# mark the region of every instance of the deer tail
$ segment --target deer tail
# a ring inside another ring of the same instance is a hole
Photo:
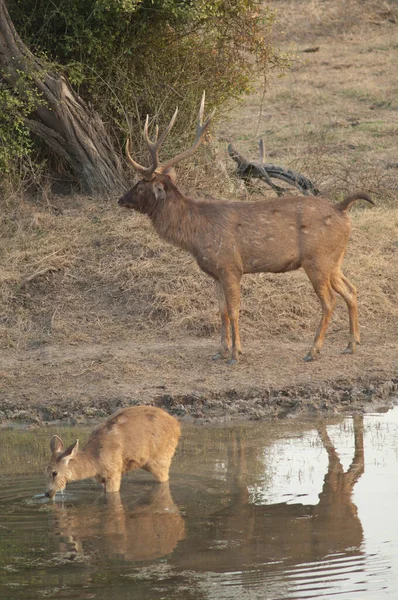
[[[358,192],[349,195],[341,202],[335,207],[342,212],[348,210],[353,203],[358,200],[364,200],[368,202],[374,206],[375,204],[368,194],[364,192]]]

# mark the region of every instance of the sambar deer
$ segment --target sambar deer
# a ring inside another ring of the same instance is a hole
[[[182,194],[176,186],[174,165],[193,154],[205,135],[213,114],[203,125],[204,93],[199,112],[196,137],[192,147],[160,165],[157,152],[176,120],[177,110],[159,139],[157,127],[154,141],[149,138],[147,117],[143,133],[153,162],[150,167],[143,167],[130,156],[128,140],[126,146],[127,157],[133,168],[144,177],[118,201],[120,206],[133,209],[148,216],[160,237],[192,254],[201,269],[215,280],[221,316],[221,347],[214,359],[229,357],[232,331],[232,354],[228,364],[237,363],[241,348],[238,322],[240,306],[240,283],[243,274],[263,272],[280,273],[304,268],[322,305],[322,317],[312,346],[304,360],[313,360],[322,348],[324,336],[335,306],[335,291],[342,296],[348,307],[350,330],[350,338],[345,353],[353,353],[360,340],[357,313],[357,290],[341,271],[341,265],[350,235],[351,225],[348,210],[355,201],[362,199],[374,204],[366,193],[360,192],[347,196],[341,203],[333,204],[323,197],[288,196],[272,200],[241,202],[194,200]]]
[[[117,492],[120,488],[122,474],[140,468],[149,471],[159,483],[169,480],[169,468],[180,437],[180,425],[176,418],[159,408],[148,406],[138,406],[120,409],[93,430],[83,450],[78,452],[79,440],[64,449],[63,441],[55,434],[49,443],[52,455],[47,468],[47,484],[46,497],[53,498],[58,491],[63,491],[68,482],[90,478],[94,478],[103,484],[106,492]]]

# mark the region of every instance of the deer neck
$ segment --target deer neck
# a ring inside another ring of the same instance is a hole
[[[196,232],[198,228],[198,222],[200,218],[198,207],[195,201],[185,197],[181,194],[174,194],[168,198],[152,213],[149,216],[158,235],[170,243],[192,253],[196,245]]]
[[[87,479],[93,477],[97,474],[97,464],[86,452],[82,451],[77,454],[69,463],[70,479],[71,481]]]

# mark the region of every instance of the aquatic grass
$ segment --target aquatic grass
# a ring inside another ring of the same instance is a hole
[[[88,436],[90,430],[86,427],[77,428],[61,427],[48,428],[44,427],[38,428],[23,429],[14,428],[4,429],[0,430],[0,442],[1,446],[0,463],[0,475],[13,475],[28,474],[42,472],[47,463],[50,456],[50,452],[49,443],[52,435],[57,434],[62,438],[66,446],[78,439],[83,442]]]

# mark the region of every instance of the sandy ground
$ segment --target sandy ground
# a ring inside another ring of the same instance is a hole
[[[36,422],[59,420],[78,422],[101,417],[120,407],[131,404],[154,403],[169,410],[180,417],[199,419],[205,421],[227,421],[241,419],[254,419],[355,410],[366,411],[390,405],[398,388],[398,368],[395,343],[369,337],[354,356],[339,354],[343,346],[340,334],[337,339],[328,339],[320,359],[310,364],[301,361],[309,344],[284,342],[277,345],[258,340],[246,340],[246,353],[238,365],[231,367],[222,362],[212,362],[211,357],[218,342],[214,339],[183,338],[166,341],[145,339],[104,345],[81,345],[69,348],[48,346],[0,358],[0,368],[3,384],[0,396],[0,418],[5,422],[15,421]]]

